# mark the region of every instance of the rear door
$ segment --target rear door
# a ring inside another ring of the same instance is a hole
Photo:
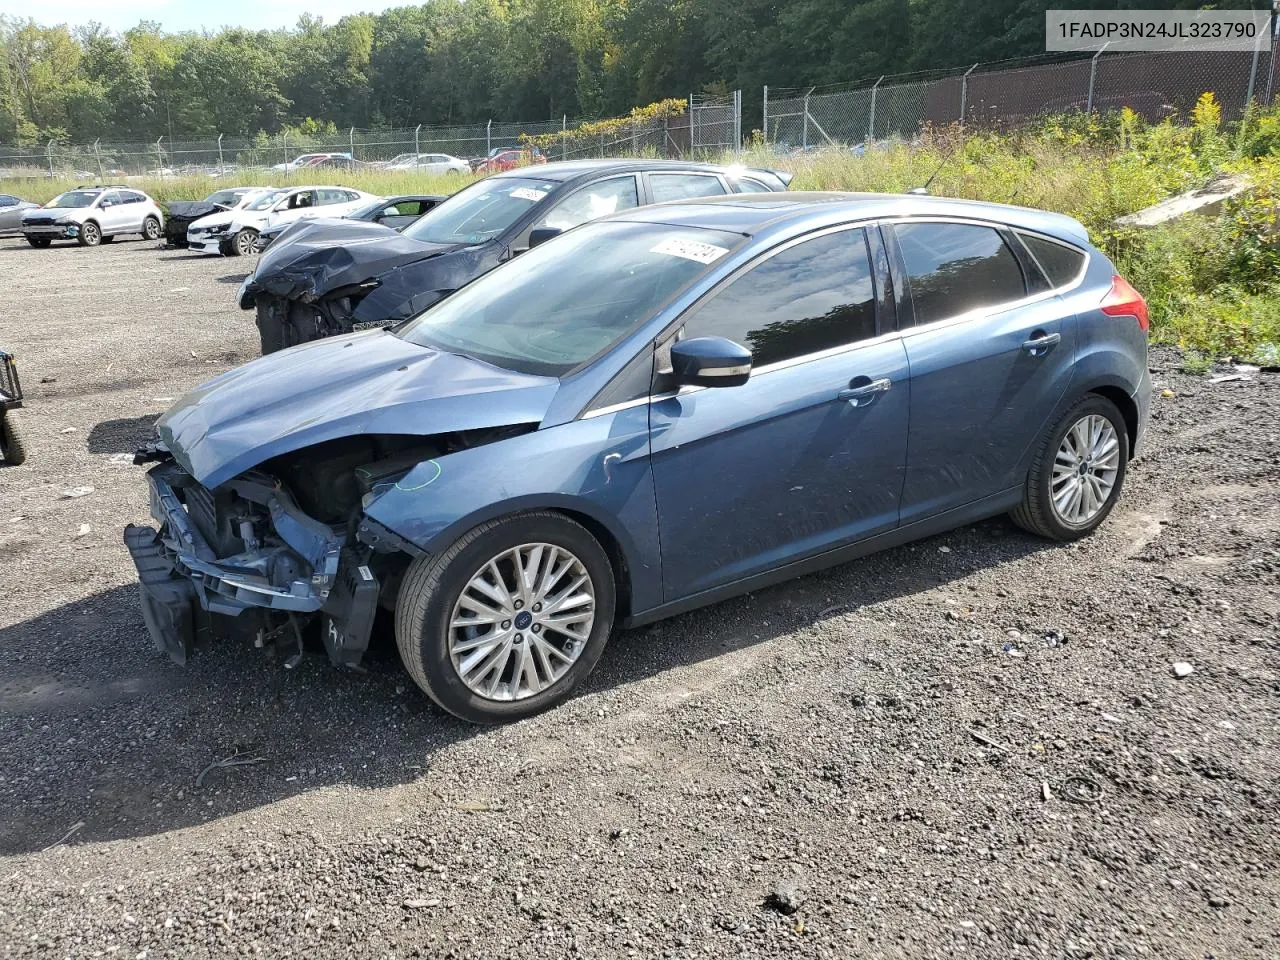
[[[900,311],[912,385],[907,475],[901,504],[904,524],[996,494],[1021,484],[1020,462],[1069,385],[1075,350],[1075,322],[1059,297],[1046,289],[1039,272],[1015,237],[997,226],[972,221],[910,221],[892,225],[904,302]]]
[[[686,314],[678,337],[723,336],[751,349],[754,367],[747,384],[735,387],[687,390],[663,396],[662,369],[669,371],[670,338],[659,343],[655,396],[650,405],[651,444],[663,562],[664,595],[667,602],[738,580],[896,527],[905,465],[909,390],[905,350],[896,332],[882,330],[884,311],[877,308],[878,279],[867,235],[862,227],[845,227],[789,242],[727,280]]]
[[[129,232],[141,232],[144,219],[147,211],[146,196],[138,191],[126,190],[121,192],[123,201],[122,206],[125,215],[122,219],[124,223],[124,229]]]

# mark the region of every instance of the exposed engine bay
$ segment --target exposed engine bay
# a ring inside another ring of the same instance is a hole
[[[280,643],[296,649],[288,664],[300,661],[304,631],[318,622],[325,648],[335,666],[357,667],[366,650],[379,604],[393,610],[402,574],[417,549],[363,515],[362,504],[420,463],[536,429],[536,423],[425,436],[361,434],[324,442],[270,459],[211,490],[199,483],[161,442],[152,443],[135,453],[135,464],[156,463],[148,473],[152,514],[160,528],[129,525],[124,538],[140,572],[145,618],[156,646],[181,663],[205,640],[251,638],[259,648]]]

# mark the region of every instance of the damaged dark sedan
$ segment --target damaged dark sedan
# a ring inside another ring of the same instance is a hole
[[[147,463],[153,526],[129,526],[124,537],[140,574],[144,616],[156,646],[181,660],[205,638],[232,637],[297,652],[312,629],[336,665],[361,663],[379,606],[393,612],[399,656],[416,683],[445,710],[478,723],[517,719],[558,703],[593,669],[616,625],[642,624],[855,557],[1008,511],[1027,530],[1065,542],[1090,534],[1111,512],[1145,428],[1150,402],[1146,305],[1074,219],[1039,211],[930,197],[793,193],[722,198],[638,209],[577,227],[489,273],[399,327],[343,335],[260,358],[187,394],[158,423],[159,439],[136,458]]]
[[[791,179],[790,173],[662,160],[586,160],[553,163],[503,172],[461,190],[400,233],[375,225],[357,223],[313,225],[290,234],[290,243],[269,248],[239,290],[239,305],[246,310],[256,309],[263,354],[336,334],[390,325],[412,317],[465,284],[548,237],[602,216],[648,204],[724,194],[784,191]]]
[[[235,187],[217,190],[203,200],[193,201],[171,201],[166,205],[165,239],[167,246],[183,248],[188,246],[188,229],[196,221],[211,214],[239,209],[276,188],[250,187]]]

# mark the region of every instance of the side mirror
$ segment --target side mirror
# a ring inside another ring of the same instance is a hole
[[[530,232],[528,246],[529,250],[563,233],[563,229],[552,227],[537,227]]]
[[[742,385],[749,379],[752,363],[751,352],[744,347],[730,340],[720,337],[701,337],[677,342],[671,347],[671,361],[674,380],[678,386],[728,387]]]
[[[100,209],[105,209],[110,207],[114,205],[113,201],[107,199],[103,199],[99,205]]]

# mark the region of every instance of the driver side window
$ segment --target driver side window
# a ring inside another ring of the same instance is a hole
[[[751,350],[755,367],[762,367],[875,337],[877,332],[875,284],[864,229],[854,228],[810,239],[782,250],[733,279],[696,307],[684,326],[684,338],[715,336],[727,338]]]
[[[634,208],[639,205],[638,190],[635,176],[630,175],[598,181],[580,189],[556,205],[536,226],[564,230],[615,212]]]

